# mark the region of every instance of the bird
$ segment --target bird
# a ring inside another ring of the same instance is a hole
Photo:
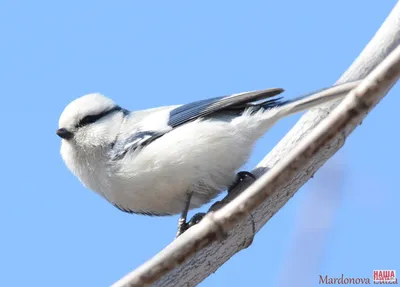
[[[357,86],[358,82],[348,82],[292,99],[286,100],[279,96],[284,90],[280,88],[273,88],[204,99],[187,104],[166,106],[135,111],[131,111],[116,104],[113,100],[98,93],[87,94],[73,101],[66,106],[60,117],[56,133],[61,139],[61,156],[67,167],[81,182],[87,188],[96,192],[120,210],[130,213],[155,216],[180,215],[176,238],[202,218],[203,214],[196,215],[187,223],[188,210],[200,207],[214,199],[217,195],[233,186],[244,176],[253,176],[248,172],[237,172],[246,162],[250,156],[254,145],[278,120],[293,114],[304,111],[324,103],[342,98],[352,89]]]

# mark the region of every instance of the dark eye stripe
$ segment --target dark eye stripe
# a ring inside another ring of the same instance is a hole
[[[115,106],[115,107],[109,110],[107,110],[95,115],[89,115],[82,118],[76,126],[76,128],[78,128],[91,124],[108,115],[115,112],[119,111],[123,111],[125,115],[126,115],[128,111],[118,106]]]

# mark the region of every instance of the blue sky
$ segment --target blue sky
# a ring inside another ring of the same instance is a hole
[[[101,92],[126,108],[139,109],[170,104],[178,104],[213,96],[271,87],[284,87],[288,98],[330,85],[344,72],[374,34],[395,4],[394,0],[378,1],[346,0],[324,1],[180,1],[157,3],[140,1],[30,1],[20,2],[7,0],[0,3],[0,80],[2,135],[2,196],[0,212],[0,286],[108,286],[158,252],[174,237],[178,217],[154,218],[126,214],[118,210],[94,193],[84,188],[65,166],[59,154],[60,140],[55,134],[60,113],[71,100],[91,92]],[[332,276],[371,277],[374,269],[399,269],[399,204],[398,163],[400,159],[398,129],[399,88],[395,87],[347,141],[343,149],[277,213],[257,236],[253,245],[235,256],[214,274],[204,281],[200,286],[272,286],[295,276],[312,286],[318,286],[318,273]],[[259,142],[246,168],[251,168],[272,148],[297,120],[297,115],[280,122]],[[301,267],[313,265],[315,274],[308,271],[293,273],[288,266],[294,262]],[[324,212],[330,214],[325,222],[314,222]],[[340,185],[331,174],[339,174]]]

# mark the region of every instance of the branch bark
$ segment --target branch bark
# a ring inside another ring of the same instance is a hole
[[[151,284],[158,286],[194,286],[214,272],[225,262],[236,253],[250,245],[255,234],[294,194],[319,168],[343,146],[346,138],[361,122],[366,115],[389,90],[399,77],[400,69],[400,48],[395,49],[400,42],[400,1],[394,8],[378,32],[351,66],[337,82],[341,83],[361,79],[368,75],[366,79],[343,100],[339,107],[333,111],[338,103],[329,104],[306,113],[293,128],[281,141],[260,163],[254,171],[258,175],[264,174],[243,193],[240,193],[236,199],[230,202],[230,198],[224,199],[228,204],[217,211],[210,212],[198,225],[193,227],[147,262],[114,284],[113,287],[128,286],[145,286]],[[331,114],[325,121],[319,124],[330,112]],[[373,69],[383,61],[379,68]],[[244,190],[244,185],[237,192]]]

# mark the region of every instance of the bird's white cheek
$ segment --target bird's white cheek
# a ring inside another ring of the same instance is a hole
[[[63,140],[61,146],[61,155],[68,169],[69,169],[76,177],[78,172],[77,169],[78,167],[76,163],[75,162],[75,152],[72,147],[71,144]]]
[[[79,130],[75,133],[75,140],[79,147],[85,150],[101,147],[104,147],[108,145],[113,142],[118,132],[119,125],[115,125],[112,121],[103,122],[98,124],[94,124],[90,126],[83,128]]]

